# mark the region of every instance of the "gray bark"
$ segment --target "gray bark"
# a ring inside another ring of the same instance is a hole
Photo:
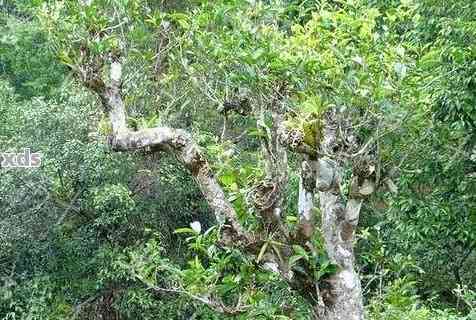
[[[317,187],[319,191],[319,196],[322,224],[322,229],[326,250],[331,261],[339,267],[338,271],[327,280],[330,285],[330,298],[325,301],[326,307],[324,320],[364,320],[363,298],[360,280],[354,266],[355,260],[353,246],[355,239],[355,232],[358,222],[363,198],[351,198],[346,201],[341,193],[340,186],[343,170],[343,164],[329,158],[319,159]],[[336,112],[330,111],[324,124],[323,139],[321,145],[323,154],[330,155],[336,152],[338,144]],[[336,155],[336,160],[342,160]]]
[[[314,201],[316,182],[316,161],[311,160],[305,154],[301,163],[301,167],[299,189],[298,207],[299,223],[298,230],[300,239],[304,241],[311,239],[312,236],[315,230],[314,205]]]

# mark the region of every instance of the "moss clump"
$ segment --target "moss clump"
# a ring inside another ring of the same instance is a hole
[[[318,114],[313,113],[305,117],[294,117],[286,120],[285,125],[287,129],[291,132],[296,131],[300,132],[302,137],[302,142],[312,147],[313,149],[317,149],[319,146],[320,139],[322,135],[322,122]]]

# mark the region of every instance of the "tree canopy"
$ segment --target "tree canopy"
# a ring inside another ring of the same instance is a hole
[[[157,1],[135,0],[0,1],[0,183],[0,319],[351,319],[476,320],[476,16],[476,2],[461,0],[223,0]],[[31,168],[7,166],[13,154],[41,153],[41,166]]]

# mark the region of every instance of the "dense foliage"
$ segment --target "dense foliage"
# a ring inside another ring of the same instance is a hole
[[[372,156],[376,190],[363,206],[356,242],[357,269],[362,281],[367,319],[476,320],[476,2],[461,0],[377,0],[163,1],[130,0],[0,1],[0,152],[20,152],[27,147],[43,156],[40,168],[0,168],[0,319],[312,319],[310,304],[265,264],[268,252],[280,252],[280,241],[268,229],[251,200],[269,170],[262,139],[275,120],[270,106],[277,100],[285,107],[283,122],[288,129],[300,131],[307,145],[318,149],[322,114],[338,105],[350,110],[349,125],[356,129],[356,138]],[[195,180],[173,155],[148,151],[114,152],[108,142],[112,129],[95,92],[103,69],[105,57],[123,61],[123,98],[127,106],[128,125],[135,130],[167,125],[188,130],[204,151],[219,182],[246,229],[267,235],[254,256],[237,247],[222,245],[220,226]],[[294,272],[307,272],[314,281],[324,283],[338,268],[328,258],[320,231],[311,240],[314,251],[295,243],[289,260]],[[285,228],[297,230],[300,154],[289,152],[286,167],[289,182],[284,193]],[[344,199],[351,197],[351,168],[347,168],[341,187]]]

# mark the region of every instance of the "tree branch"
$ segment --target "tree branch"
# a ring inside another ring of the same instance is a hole
[[[180,294],[186,295],[192,299],[204,304],[211,308],[213,310],[222,314],[231,315],[236,315],[245,312],[251,306],[247,305],[242,305],[241,300],[241,295],[239,298],[236,306],[232,307],[226,306],[221,300],[217,299],[213,299],[208,296],[198,296],[191,293],[185,290],[179,289],[172,289],[162,288],[155,286],[149,288],[157,292],[162,292]]]
[[[252,237],[239,223],[235,210],[229,202],[210,168],[208,162],[198,146],[193,140],[190,134],[184,130],[166,127],[149,128],[136,131],[132,131],[127,127],[125,106],[121,94],[122,65],[117,61],[112,61],[110,68],[110,75],[109,84],[92,88],[99,96],[105,110],[108,114],[112,127],[112,135],[108,141],[115,151],[130,151],[140,149],[149,148],[154,151],[164,151],[172,153],[178,158],[191,173],[197,182],[202,193],[215,214],[217,221],[225,227],[234,242],[252,242]]]

